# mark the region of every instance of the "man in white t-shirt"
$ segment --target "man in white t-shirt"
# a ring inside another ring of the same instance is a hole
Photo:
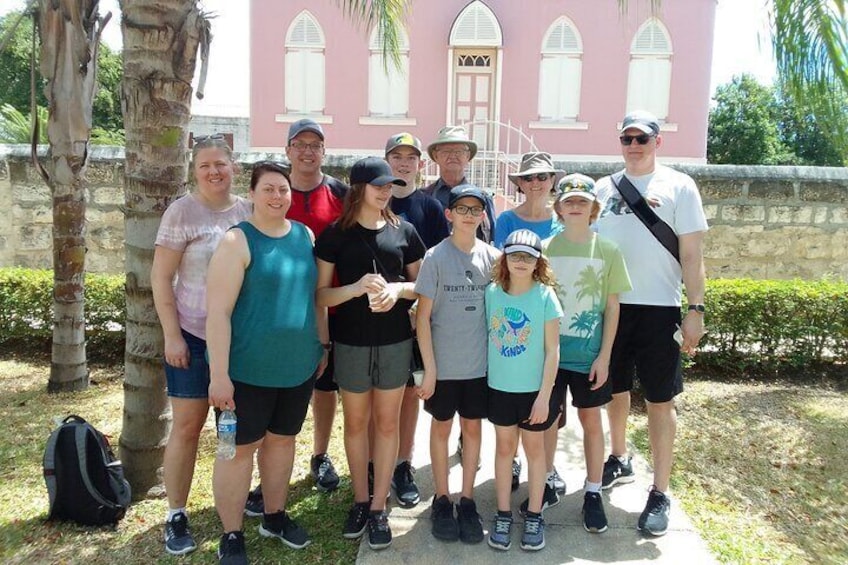
[[[681,352],[694,354],[704,333],[704,313],[705,272],[702,253],[703,240],[708,227],[697,187],[691,177],[656,163],[656,153],[663,143],[658,118],[647,112],[636,110],[623,119],[619,137],[626,168],[597,182],[597,191],[602,210],[597,226],[598,232],[618,245],[625,258],[633,289],[620,294],[621,309],[619,325],[612,353],[609,372],[613,385],[613,400],[606,407],[610,423],[612,452],[604,466],[602,489],[633,481],[633,471],[626,449],[625,431],[634,376],[638,376],[647,404],[649,432],[654,472],[653,485],[636,529],[657,537],[667,532],[670,503],[667,493],[672,463],[676,423],[674,397],[682,391]],[[679,241],[679,262],[657,239],[630,209],[618,189],[624,175],[633,184],[657,216],[671,227]],[[681,320],[681,279],[686,289],[688,312]]]

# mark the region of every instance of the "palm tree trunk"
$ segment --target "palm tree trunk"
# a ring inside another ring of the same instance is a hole
[[[123,93],[126,146],[124,187],[125,193],[126,282],[127,312],[123,426],[119,443],[121,458],[134,493],[143,494],[161,485],[159,471],[171,420],[162,366],[163,338],[153,302],[150,278],[155,238],[162,213],[173,200],[184,194],[187,169],[187,148],[192,86],[198,47],[209,40],[209,22],[198,8],[196,0],[121,0],[124,76]]]
[[[41,72],[46,81],[45,94],[49,102],[48,136],[49,142],[48,171],[41,171],[52,191],[53,211],[54,319],[51,371],[48,386],[49,391],[82,390],[89,385],[85,343],[84,281],[85,251],[85,185],[84,176],[88,154],[88,142],[92,120],[92,106],[96,85],[96,66],[98,42],[104,21],[98,17],[98,0],[41,0],[39,6],[39,30],[41,38]]]

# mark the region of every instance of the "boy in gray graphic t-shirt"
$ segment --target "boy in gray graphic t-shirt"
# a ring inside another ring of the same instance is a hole
[[[452,235],[427,252],[416,282],[415,290],[420,295],[416,323],[419,343],[425,372],[419,395],[425,402],[425,408],[433,417],[431,425],[431,459],[435,490],[432,508],[432,531],[435,538],[448,541],[459,539],[467,543],[479,543],[483,538],[482,524],[473,499],[473,489],[480,449],[481,421],[487,414],[487,329],[484,299],[485,289],[491,278],[491,270],[501,252],[475,237],[485,211],[486,200],[479,188],[469,184],[461,184],[451,190],[446,216],[452,227]],[[463,442],[463,486],[459,503],[454,505],[449,497],[448,482],[448,439],[455,413],[459,413]]]

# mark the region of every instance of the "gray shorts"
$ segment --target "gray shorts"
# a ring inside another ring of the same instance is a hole
[[[336,342],[334,346],[335,359],[334,378],[340,389],[354,393],[363,393],[375,388],[382,390],[390,390],[405,386],[409,378],[412,355],[412,339],[398,343],[380,346],[352,346]]]

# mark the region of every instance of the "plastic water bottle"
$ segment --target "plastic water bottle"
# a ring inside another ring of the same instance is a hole
[[[225,409],[220,414],[217,425],[218,435],[218,439],[216,457],[223,460],[229,460],[234,458],[236,453],[236,439],[237,419],[235,413],[229,409]]]

